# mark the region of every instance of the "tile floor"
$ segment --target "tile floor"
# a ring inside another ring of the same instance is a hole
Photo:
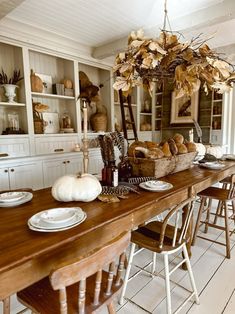
[[[231,241],[231,259],[225,259],[225,247],[198,238],[195,245],[192,248],[192,255],[191,262],[195,278],[200,300],[200,306],[190,302],[182,309],[180,313],[197,314],[235,314],[235,235],[233,234]],[[143,314],[147,313],[158,314],[166,314],[166,305],[164,279],[159,277],[164,274],[163,261],[163,257],[158,255],[157,258],[157,267],[156,271],[159,276],[153,277],[146,273],[142,272],[128,283],[125,303],[121,306],[117,304],[117,314]],[[187,273],[179,268],[170,278],[175,282],[171,284],[172,294],[172,303],[173,311],[175,311],[179,305],[187,296],[188,292],[178,286],[178,284],[190,289]],[[139,266],[143,267],[151,261],[152,255],[150,251],[144,250],[136,256],[134,262]],[[218,230],[210,229],[208,234],[212,239],[224,240],[224,235]],[[173,266],[179,257],[173,257],[170,264]],[[131,273],[135,273],[139,268],[133,267]],[[108,310],[104,309],[99,314],[106,314]],[[13,309],[12,314],[17,313]],[[17,310],[21,309],[17,306]],[[29,311],[24,313],[30,313]]]

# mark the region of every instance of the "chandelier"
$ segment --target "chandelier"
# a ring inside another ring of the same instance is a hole
[[[166,21],[170,26],[167,11],[167,0],[164,1],[164,25],[158,38],[146,38],[143,31],[132,32],[128,39],[128,46],[126,51],[119,53],[116,57],[114,68],[116,79],[113,87],[117,90],[122,90],[126,95],[130,94],[133,87],[141,84],[151,92],[153,88],[153,84],[156,82],[160,84],[165,80],[171,81],[173,83],[177,98],[185,95],[190,96],[201,87],[202,87],[207,94],[209,90],[215,89],[219,93],[223,93],[230,90],[232,83],[235,79],[235,73],[232,65],[228,62],[221,58],[219,54],[209,48],[205,40],[200,39],[200,35],[188,42],[181,42],[179,33],[174,34],[171,30],[166,31]]]

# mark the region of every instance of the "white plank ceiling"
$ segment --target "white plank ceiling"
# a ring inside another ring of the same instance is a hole
[[[164,0],[74,0],[52,0],[54,1],[42,0],[8,1],[0,0],[0,6],[2,10],[8,2],[19,3],[14,5],[10,13],[6,13],[0,22],[0,27],[4,25],[4,20],[8,20],[19,22],[37,29],[72,40],[77,43],[91,47],[105,48],[108,44],[113,43],[122,38],[126,38],[130,31],[142,28],[148,33],[152,33],[156,34],[163,25],[164,11]],[[187,35],[187,30],[192,30],[197,23],[196,30],[206,26],[206,20],[211,29],[205,29],[211,33],[217,32],[218,36],[217,41],[213,41],[215,46],[219,46],[229,44],[235,42],[235,36],[231,31],[228,37],[224,36],[234,25],[235,5],[233,0],[168,0],[167,3],[169,19],[174,30],[185,30]],[[228,10],[225,9],[228,4]],[[232,13],[231,6],[233,7]]]

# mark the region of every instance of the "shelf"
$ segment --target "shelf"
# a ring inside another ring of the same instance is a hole
[[[27,104],[19,103],[15,103],[17,102],[12,103],[4,102],[0,102],[0,106],[7,106],[14,107],[12,106],[17,107],[25,107],[26,105]]]
[[[222,103],[223,100],[221,99],[215,99],[217,100],[212,100],[213,103]]]
[[[35,92],[31,92],[32,97],[38,97],[47,98],[62,99],[74,100],[76,98],[73,96],[57,95],[55,94],[48,94]]]
[[[119,106],[120,106],[120,103],[118,102],[114,102],[114,105]],[[131,104],[132,107],[136,107],[137,105],[138,104],[133,104],[135,103]],[[124,107],[128,107],[128,104],[126,103],[124,103]]]
[[[152,114],[152,112],[147,112],[149,113],[145,112],[140,112],[140,115],[144,115],[151,116]]]
[[[212,118],[215,117],[222,117],[222,114],[214,114],[213,113]]]

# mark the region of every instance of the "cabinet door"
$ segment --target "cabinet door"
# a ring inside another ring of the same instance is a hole
[[[95,155],[90,157],[89,159],[89,163],[88,168],[89,166],[88,172],[91,174],[96,174],[101,175],[101,171],[104,166],[103,162],[100,156],[100,154]]]
[[[34,190],[39,189],[43,187],[42,172],[40,167],[42,163],[34,163],[32,164],[19,165],[13,166],[8,168],[10,181],[10,187],[11,189],[24,188],[31,188]]]
[[[66,160],[66,174],[76,174],[80,172],[83,172],[83,162],[82,158],[68,158],[70,159]]]
[[[0,168],[0,190],[6,190],[10,188],[9,181],[9,172],[7,167],[2,167],[4,168]]]
[[[43,170],[44,184],[44,188],[51,187],[55,181],[55,180],[64,175],[65,175],[65,161],[62,159],[58,160],[47,161],[43,163]]]

